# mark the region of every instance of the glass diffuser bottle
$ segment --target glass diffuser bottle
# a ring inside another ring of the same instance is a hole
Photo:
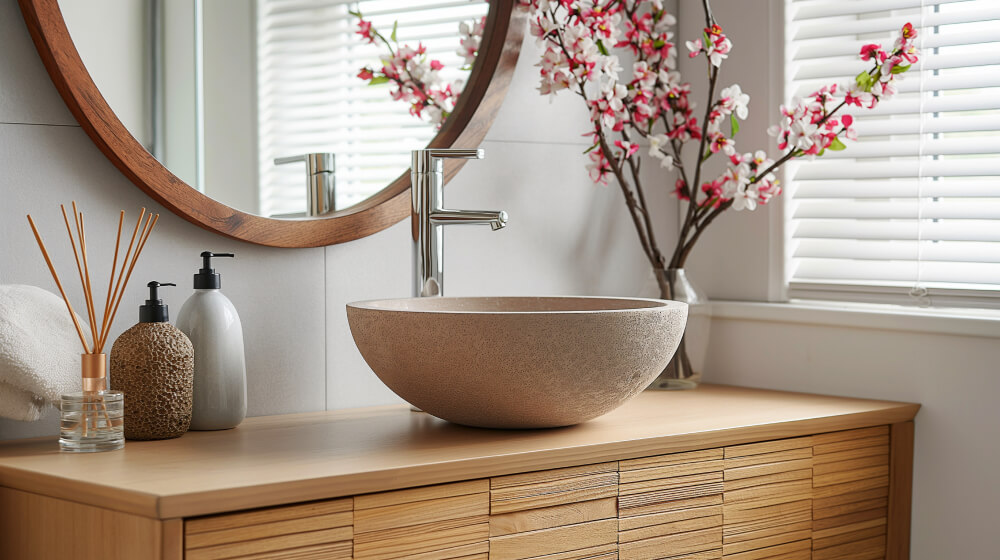
[[[83,391],[61,395],[60,407],[61,418],[60,427],[60,450],[70,452],[94,452],[115,450],[124,447],[123,392],[106,390],[106,353],[81,354],[82,381]]]

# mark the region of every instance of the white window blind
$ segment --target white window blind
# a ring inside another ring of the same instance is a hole
[[[410,150],[424,147],[436,133],[434,126],[409,114],[407,103],[390,99],[390,85],[370,86],[356,76],[363,66],[380,67],[379,56],[387,51],[383,43],[367,44],[356,32],[358,19],[347,12],[358,10],[388,39],[397,20],[397,40],[415,48],[420,41],[427,47],[429,59],[438,59],[447,67],[440,75],[449,83],[468,75],[460,70],[464,62],[457,52],[460,46],[459,23],[474,22],[486,15],[488,4],[480,0],[258,0],[257,48],[261,214],[271,216],[305,211],[305,173],[303,165],[273,165],[273,158],[315,152],[334,152],[336,159],[336,209],[346,208],[381,190],[410,166]]]
[[[868,64],[856,56],[862,44],[881,43],[888,51],[899,29],[908,21],[918,28],[922,56],[898,84],[898,94],[872,110],[850,107],[860,139],[842,152],[829,152],[815,160],[795,162],[786,169],[786,270],[790,297],[896,302],[912,300],[921,305],[1000,306],[1000,0],[786,0],[786,97],[807,95],[827,83],[849,84]]]

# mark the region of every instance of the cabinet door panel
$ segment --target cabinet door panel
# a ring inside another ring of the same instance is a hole
[[[723,557],[745,559],[807,556],[811,548],[813,471],[811,438],[805,437],[727,447],[724,451],[725,456],[723,522]]]
[[[420,560],[439,560],[477,557],[488,552],[489,522],[489,484],[487,479],[373,494],[356,497],[354,516],[355,523],[354,558],[358,560],[387,560],[401,558]]]
[[[628,560],[678,558],[720,559],[722,554],[723,496],[723,449],[712,449],[693,452],[673,454],[621,462],[621,478],[619,504],[619,536],[620,558]]]
[[[490,505],[491,512],[489,560],[525,560],[544,556],[545,560],[609,559],[617,557],[617,528],[618,462],[582,466],[492,478]]]
[[[856,560],[885,558],[889,492],[889,426],[877,427],[813,435],[815,457],[813,529],[813,558],[819,560],[847,559]]]
[[[277,560],[296,560],[312,558],[351,558],[353,532],[352,514],[353,500],[349,498],[298,505],[271,508],[185,520],[184,546],[186,560],[226,560],[233,559],[248,560],[262,558]]]

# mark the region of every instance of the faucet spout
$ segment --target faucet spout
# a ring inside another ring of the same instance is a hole
[[[494,232],[507,226],[508,216],[504,211],[453,210],[443,208],[443,158],[481,159],[484,155],[483,149],[427,149],[414,151],[412,155],[411,180],[411,230],[413,242],[413,293],[415,297],[443,296],[443,235],[442,226],[473,224],[489,225]]]
[[[431,223],[435,225],[490,225],[493,231],[506,227],[508,220],[508,214],[504,211],[449,210],[442,209],[431,212],[430,217]]]

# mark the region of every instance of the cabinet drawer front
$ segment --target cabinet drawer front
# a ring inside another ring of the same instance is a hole
[[[191,519],[185,522],[185,559],[190,560],[249,560],[258,558],[300,560],[315,558],[351,558],[353,533],[353,499],[347,498],[299,505],[271,508],[238,513]]]

